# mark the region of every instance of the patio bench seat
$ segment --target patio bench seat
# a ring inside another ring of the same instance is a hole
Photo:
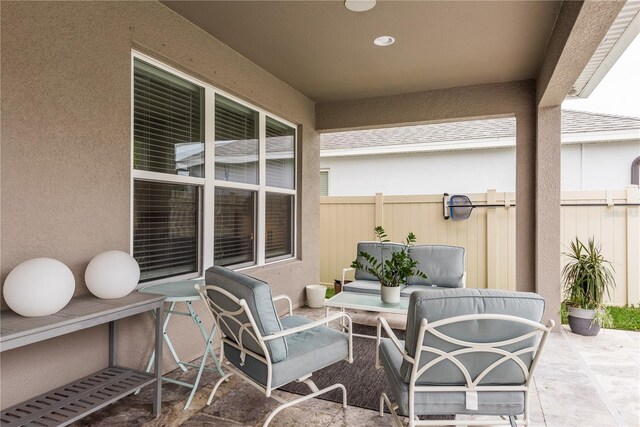
[[[426,274],[427,278],[416,276],[409,277],[401,292],[401,296],[408,297],[417,289],[426,290],[449,288],[466,288],[466,273],[464,267],[465,248],[460,247],[441,245],[417,245],[409,248],[409,257],[417,263],[416,268]],[[342,274],[343,291],[370,294],[380,294],[380,283],[375,276],[364,270],[355,270],[354,281],[346,284],[346,272],[354,268],[344,268]],[[376,261],[381,263],[391,258],[392,254],[402,249],[402,245],[397,243],[359,242],[356,251],[358,260],[366,267],[368,263],[359,253],[365,252],[375,257]]]

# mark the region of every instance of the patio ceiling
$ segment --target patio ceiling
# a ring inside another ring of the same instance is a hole
[[[164,1],[163,3],[221,41],[317,102],[347,100],[479,84],[515,81],[536,78],[561,5],[558,1],[492,2],[438,2],[380,1],[372,11],[357,13],[348,11],[341,1],[278,2],[274,1],[243,2],[221,1],[208,2],[186,1]],[[385,48],[374,46],[372,40],[379,35],[390,35],[396,38],[396,44]]]

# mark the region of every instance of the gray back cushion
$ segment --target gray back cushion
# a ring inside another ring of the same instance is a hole
[[[488,289],[444,289],[442,290],[418,291],[411,294],[407,322],[405,348],[412,357],[414,356],[418,332],[422,318],[432,322],[447,318],[470,314],[501,314],[515,316],[537,322],[541,321],[544,310],[544,299],[535,293],[514,292]],[[440,332],[459,339],[474,342],[493,342],[505,340],[531,332],[533,328],[525,325],[499,320],[473,320],[437,328]],[[443,361],[430,368],[418,378],[417,384],[428,385],[464,385],[465,381],[461,371],[450,361]],[[522,371],[514,361],[507,361],[495,369],[482,380],[480,384],[489,385],[523,384],[524,378]],[[502,356],[485,353],[475,353],[457,357],[468,370],[473,380],[487,367]],[[422,344],[448,352],[462,347],[447,342],[427,332]],[[501,347],[510,352],[533,346],[537,339],[535,336],[518,343]],[[401,372],[404,381],[409,383],[412,365],[406,361],[402,361]],[[435,358],[435,354],[422,352],[420,367]],[[530,367],[533,353],[527,353],[520,356],[526,366]]]
[[[357,246],[357,260],[361,262],[364,267],[369,266],[369,263],[365,259],[360,256],[360,252],[365,252],[375,257],[377,261],[390,259],[393,252],[398,251],[402,249],[402,245],[397,243],[383,243],[382,245],[378,242],[359,242]],[[377,280],[373,275],[363,270],[356,270],[355,275],[355,280]]]
[[[266,336],[283,330],[273,303],[270,287],[267,283],[247,275],[236,272],[220,266],[215,266],[208,269],[205,274],[206,285],[217,286],[227,291],[239,299],[245,300],[262,336]],[[269,340],[266,344],[269,351],[272,362],[276,363],[285,359],[287,355],[286,343],[284,338]],[[220,293],[209,290],[208,295],[213,301],[225,310],[234,311],[238,310],[238,305],[228,298]],[[222,332],[229,338],[238,337],[239,326],[228,319],[227,324],[221,323]],[[263,355],[262,351],[257,343],[249,335],[243,334],[242,345],[254,352]],[[243,323],[247,323],[249,318],[243,313],[238,319]]]
[[[461,247],[438,245],[418,245],[410,248],[409,253],[412,259],[418,261],[416,268],[420,270],[427,275],[427,280],[418,276],[413,276],[408,279],[408,285],[421,285],[456,288],[463,287],[464,263],[465,250]]]

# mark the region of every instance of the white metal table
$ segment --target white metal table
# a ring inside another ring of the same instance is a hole
[[[165,310],[166,316],[163,322],[162,330],[164,339],[177,366],[186,373],[188,367],[198,368],[198,374],[193,384],[169,378],[163,377],[163,381],[178,384],[192,389],[184,409],[189,407],[196,392],[204,370],[209,368],[205,367],[207,358],[210,355],[215,365],[215,369],[221,376],[225,376],[217,357],[212,347],[212,341],[215,335],[216,329],[214,324],[210,332],[206,330],[199,316],[193,308],[192,303],[201,299],[195,287],[196,284],[204,285],[204,280],[186,280],[145,286],[137,291],[144,293],[164,295],[166,303],[169,303],[169,308]],[[172,315],[189,316],[201,332],[205,345],[201,362],[199,365],[181,361],[167,332],[167,327]],[[180,311],[175,308],[177,303],[185,303],[187,311]],[[147,368],[148,373],[154,363],[155,352],[151,356]]]
[[[324,305],[325,309],[325,316],[328,316],[329,308],[335,308],[340,309],[343,313],[347,309],[370,311],[379,313],[402,314],[406,315],[408,312],[409,302],[409,298],[401,296],[399,304],[389,304],[382,302],[381,298],[379,294],[369,294],[349,292],[344,291],[325,301]],[[354,336],[374,339],[377,337],[353,333]],[[341,328],[346,328],[345,323],[341,323]]]

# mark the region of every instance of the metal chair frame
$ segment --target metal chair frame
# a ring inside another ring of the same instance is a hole
[[[225,358],[224,351],[224,345],[221,345],[219,359],[228,372],[216,382],[206,404],[210,405],[219,386],[231,376],[235,374],[249,384],[281,404],[270,413],[262,426],[266,427],[280,411],[335,389],[341,389],[343,398],[343,408],[347,407],[347,394],[346,389],[343,385],[338,383],[319,390],[315,383],[311,380],[312,372],[296,380],[305,384],[311,389],[312,393],[290,401],[284,399],[271,393],[279,387],[273,387],[272,380],[272,363],[266,343],[271,340],[285,337],[320,326],[327,326],[331,321],[342,320],[347,322],[349,347],[347,361],[353,363],[352,328],[351,317],[345,313],[336,313],[316,321],[265,336],[261,335],[253,316],[245,300],[239,299],[226,290],[216,286],[195,285],[202,299],[212,316],[220,335],[221,342],[233,347],[240,351],[242,366],[247,355],[265,364],[267,369],[267,376],[266,385],[261,384],[250,377]],[[238,309],[234,311],[225,310],[210,298],[207,291],[217,292],[237,304]],[[252,339],[262,351],[263,355],[258,354],[243,346],[243,340],[246,335]],[[272,297],[272,301],[284,300],[288,301],[288,315],[292,316],[292,303],[289,297],[285,295]],[[234,323],[239,327],[237,335],[233,333],[229,322]],[[238,319],[244,314],[249,322],[243,323]],[[229,332],[231,336],[226,335],[225,329]],[[226,329],[221,328],[224,324]]]
[[[412,365],[409,386],[409,405],[408,423],[409,427],[442,425],[443,420],[418,420],[415,408],[415,393],[442,392],[455,392],[478,393],[489,391],[522,391],[525,395],[523,420],[511,416],[500,421],[494,420],[446,420],[445,425],[472,425],[476,426],[489,425],[530,425],[529,414],[529,399],[530,387],[534,372],[549,334],[555,325],[554,320],[549,320],[546,325],[515,316],[494,314],[474,314],[453,317],[429,323],[426,319],[422,319],[417,337],[414,358],[409,355],[384,318],[379,318],[377,326],[376,361],[376,369],[380,369],[379,350],[381,339],[381,332],[383,328],[404,359]],[[444,334],[437,329],[443,326],[473,320],[495,320],[511,322],[532,327],[532,331],[511,339],[487,343],[464,341]],[[457,386],[427,386],[415,384],[422,374],[437,364],[446,360],[456,366],[464,376],[466,384]],[[506,361],[513,361],[522,370],[525,381],[520,385],[489,386],[479,385],[484,377]],[[474,378],[456,356],[470,353],[491,353],[503,356],[490,365]],[[426,333],[430,333],[439,338],[462,348],[448,352],[432,347],[423,345]],[[404,426],[397,412],[398,405],[393,405],[386,394],[382,393],[380,399],[380,416],[383,416],[384,406],[386,404],[395,420],[397,426]],[[535,345],[513,352],[498,348],[528,339],[537,335],[542,335]],[[439,356],[419,368],[422,353],[434,354]],[[528,353],[534,354],[530,368],[526,366],[519,356]]]

